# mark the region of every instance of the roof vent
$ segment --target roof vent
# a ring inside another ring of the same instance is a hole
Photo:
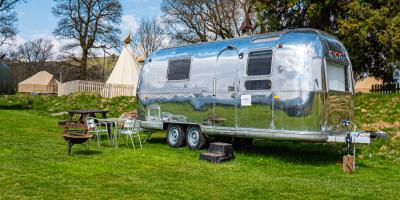
[[[257,43],[268,42],[277,41],[279,39],[279,35],[278,36],[268,37],[264,37],[255,39],[251,42],[254,44]]]

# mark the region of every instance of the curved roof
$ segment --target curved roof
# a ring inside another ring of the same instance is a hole
[[[3,77],[9,77],[9,76],[11,73],[11,71],[9,67],[7,66],[9,65],[1,64],[0,65],[0,79],[3,79]]]
[[[310,43],[309,48],[314,48],[317,55],[326,55],[329,49],[324,43],[338,44],[338,46],[342,46],[339,40],[335,37],[326,32],[315,29],[306,28],[292,29],[276,32],[266,33],[268,34],[253,35],[245,37],[198,43],[161,49],[155,52],[146,58],[145,65],[148,61],[153,60],[168,59],[172,57],[182,56],[192,56],[194,55],[202,57],[207,57],[215,55],[224,48],[233,47],[238,51],[243,52],[251,48],[253,49],[260,48],[272,48],[278,43],[294,45],[299,44]],[[326,41],[328,42],[321,42]]]
[[[169,49],[180,48],[191,46],[195,46],[200,45],[215,43],[222,43],[235,41],[242,40],[246,40],[251,39],[249,40],[260,38],[273,37],[283,35],[289,33],[311,33],[324,36],[333,39],[337,39],[336,37],[324,31],[319,30],[310,28],[299,28],[297,29],[289,29],[281,31],[267,33],[263,34],[251,35],[244,37],[227,39],[214,41],[206,42],[201,42],[192,44],[188,44],[180,46],[165,48],[158,50],[160,51]]]

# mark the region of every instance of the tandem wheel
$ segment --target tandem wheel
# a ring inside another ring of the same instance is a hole
[[[187,146],[191,149],[198,149],[196,150],[203,149],[206,145],[207,143],[207,139],[201,131],[199,127],[197,126],[188,126],[186,130],[186,142]]]
[[[185,146],[185,129],[182,125],[176,124],[170,124],[167,129],[167,141],[170,147],[179,148]]]

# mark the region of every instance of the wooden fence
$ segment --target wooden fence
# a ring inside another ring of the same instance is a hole
[[[67,94],[82,92],[90,92],[98,94],[106,98],[111,98],[119,96],[136,96],[136,92],[135,87],[134,85],[122,84],[114,84],[98,82],[90,81],[74,80],[76,81],[72,81],[64,83],[58,85],[58,96],[69,95]]]
[[[382,84],[376,84],[372,85],[372,87],[370,91],[373,93],[400,93],[400,84],[398,83],[384,83]]]

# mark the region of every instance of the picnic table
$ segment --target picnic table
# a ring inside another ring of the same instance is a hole
[[[110,111],[102,110],[69,110],[68,113],[68,117],[64,124],[62,125],[64,128],[64,134],[66,134],[68,133],[70,128],[77,129],[85,130],[85,133],[89,132],[86,124],[86,117],[92,117],[97,118],[96,115],[97,114],[101,114],[102,118],[107,118],[107,116],[106,114]],[[74,115],[79,115],[79,119],[76,121],[73,120]],[[111,133],[111,129],[109,127],[109,133]]]

